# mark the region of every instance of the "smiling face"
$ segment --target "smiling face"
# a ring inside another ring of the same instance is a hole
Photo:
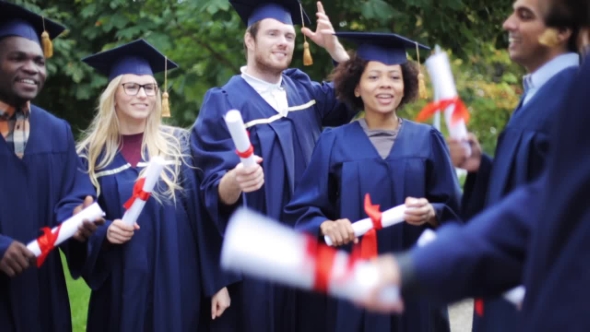
[[[154,77],[150,75],[144,75],[140,76],[131,74],[127,74],[122,77],[121,82],[115,95],[115,109],[120,122],[125,123],[145,123],[155,108],[157,97],[157,84]],[[138,85],[149,85],[143,88],[138,88]]]
[[[551,56],[550,49],[539,42],[540,37],[546,29],[539,4],[539,0],[516,0],[513,6],[513,12],[504,23],[503,27],[509,34],[509,46],[508,50],[512,60],[526,68],[529,72],[533,72],[545,63],[550,60]]]
[[[41,90],[44,84],[46,77],[45,59],[40,45],[33,41],[20,37],[7,37],[0,40],[0,98],[5,102],[15,106],[20,106],[35,98]]]
[[[279,73],[288,68],[292,59],[295,43],[295,38],[296,34],[293,25],[285,24],[274,19],[265,19],[260,21],[255,37],[248,32],[245,37],[245,43],[248,50],[248,56],[254,58],[256,67],[263,72]]]
[[[360,97],[363,102],[365,112],[379,113],[384,114],[394,112],[400,104],[404,94],[404,83],[402,69],[401,65],[386,65],[377,61],[369,61],[366,66],[362,74],[359,82],[354,91],[356,97]]]

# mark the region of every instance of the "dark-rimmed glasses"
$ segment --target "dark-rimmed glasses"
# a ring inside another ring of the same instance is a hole
[[[156,95],[158,88],[158,86],[154,83],[150,83],[141,85],[137,83],[131,82],[127,82],[129,83],[123,83],[122,85],[126,94],[130,96],[134,96],[138,94],[142,87],[144,91],[147,96],[152,96]]]

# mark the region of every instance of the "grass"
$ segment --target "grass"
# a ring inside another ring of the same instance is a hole
[[[65,258],[62,253],[62,263],[64,267],[64,271],[66,278],[66,282],[68,290],[72,317],[73,332],[81,332],[86,331],[87,311],[89,300],[90,290],[83,279],[74,280],[72,279],[67,266]]]

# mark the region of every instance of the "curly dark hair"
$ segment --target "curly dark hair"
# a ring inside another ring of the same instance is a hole
[[[330,78],[334,83],[335,87],[335,91],[337,99],[358,110],[362,110],[364,106],[362,99],[354,96],[354,90],[359,83],[362,75],[367,65],[368,61],[359,57],[353,52],[349,60],[338,65],[331,73]],[[398,106],[398,109],[415,100],[418,94],[419,83],[418,78],[419,71],[415,63],[409,61],[401,65],[404,87],[404,95]]]

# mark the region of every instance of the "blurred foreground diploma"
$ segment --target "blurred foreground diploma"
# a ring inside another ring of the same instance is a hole
[[[241,207],[231,216],[226,232],[221,257],[221,265],[225,269],[303,289],[326,293],[338,298],[353,300],[362,300],[376,287],[380,280],[376,266],[364,261],[353,258],[346,253],[319,243],[316,239],[295,231],[265,216]],[[381,300],[389,304],[395,304],[399,299],[398,288],[392,287],[381,293]]]

